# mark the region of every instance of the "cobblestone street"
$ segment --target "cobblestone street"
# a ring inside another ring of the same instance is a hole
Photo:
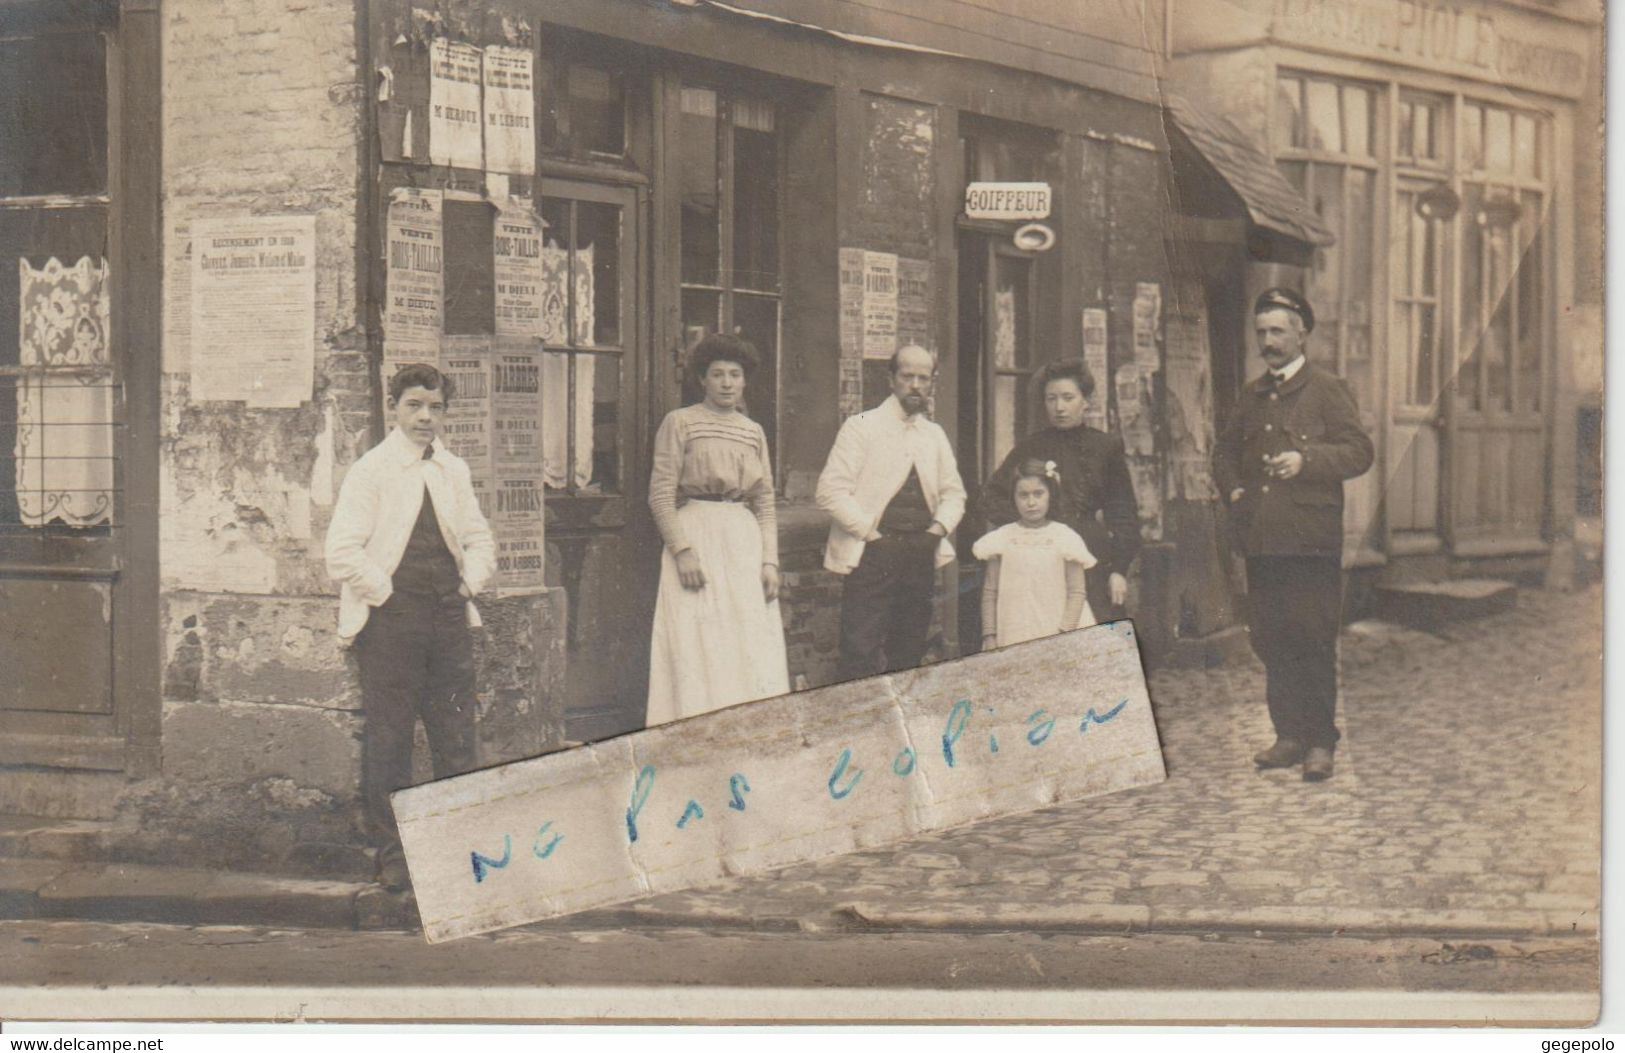
[[[974,826],[704,890],[663,896],[638,905],[639,913],[796,924],[807,929],[854,919],[879,926],[1249,928],[1323,930],[1595,932],[1600,851],[1601,590],[1569,593],[1523,590],[1513,611],[1424,633],[1381,622],[1357,623],[1343,634],[1338,773],[1326,784],[1305,784],[1296,769],[1259,773],[1249,758],[1272,738],[1263,700],[1263,669],[1255,662],[1214,670],[1158,671],[1150,684],[1169,774],[1164,784]]]

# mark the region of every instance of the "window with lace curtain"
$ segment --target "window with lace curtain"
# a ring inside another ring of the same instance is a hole
[[[116,421],[117,379],[109,347],[107,63],[105,38],[95,30],[46,32],[0,40],[0,206],[0,257],[9,266],[0,280],[0,540],[44,533],[107,534],[117,523]]]

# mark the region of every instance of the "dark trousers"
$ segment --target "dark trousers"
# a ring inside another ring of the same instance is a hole
[[[399,851],[399,838],[388,794],[412,784],[412,754],[415,720],[422,718],[436,779],[471,771],[475,766],[475,672],[472,639],[465,620],[465,601],[455,593],[445,597],[396,591],[387,602],[372,611],[355,644],[362,688],[365,725],[363,744],[363,786],[368,824],[374,840],[387,851]]]
[[[1340,736],[1334,722],[1337,697],[1337,644],[1342,608],[1340,561],[1334,557],[1250,557],[1247,561],[1249,622],[1252,648],[1266,667],[1268,708],[1277,736],[1312,747],[1333,748]]]
[[[917,667],[924,652],[930,625],[936,580],[935,555],[941,539],[929,532],[885,535],[866,546],[859,564],[845,579],[842,596],[839,677],[842,681]]]
[[[1098,566],[1087,571],[1085,576],[1087,601],[1091,612],[1099,623],[1121,619],[1127,616],[1124,607],[1111,603],[1109,582],[1111,571],[1104,566]]]

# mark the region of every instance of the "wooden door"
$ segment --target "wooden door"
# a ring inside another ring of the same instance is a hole
[[[539,208],[544,224],[544,266],[567,273],[567,280],[548,283],[561,292],[544,305],[544,469],[550,585],[563,587],[568,598],[566,734],[579,741],[597,740],[641,727],[646,699],[649,633],[659,572],[658,547],[647,511],[646,362],[641,280],[643,192],[637,188],[543,178]]]

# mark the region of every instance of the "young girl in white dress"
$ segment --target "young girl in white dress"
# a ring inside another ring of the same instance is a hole
[[[1007,646],[1096,623],[1086,597],[1085,571],[1097,563],[1084,541],[1072,528],[1048,518],[1050,507],[1058,502],[1061,483],[1054,461],[1025,460],[1016,471],[1010,496],[1018,518],[984,536],[973,545],[973,555],[988,563],[982,590],[983,649]]]

